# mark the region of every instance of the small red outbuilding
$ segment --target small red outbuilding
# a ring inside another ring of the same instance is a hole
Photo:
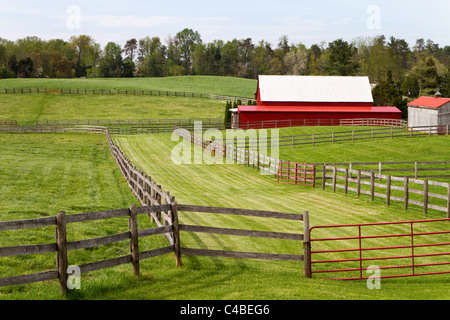
[[[401,111],[395,107],[374,107],[371,87],[368,77],[307,76],[259,76],[257,90],[255,97],[258,105],[238,106],[239,123],[241,127],[245,127],[245,123],[273,120],[321,120],[336,120],[351,119],[401,119],[402,115]]]

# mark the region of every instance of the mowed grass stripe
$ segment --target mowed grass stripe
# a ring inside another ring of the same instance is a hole
[[[369,223],[383,221],[398,221],[413,217],[420,218],[417,214],[420,210],[405,213],[397,207],[386,208],[385,204],[379,202],[371,203],[366,199],[361,200],[311,188],[295,186],[278,185],[275,178],[262,176],[248,168],[237,165],[176,165],[170,161],[170,152],[177,142],[171,142],[169,135],[143,135],[131,137],[116,137],[115,140],[134,164],[149,175],[173,195],[181,203],[227,207],[233,207],[301,213],[306,209],[310,212],[312,225],[327,225],[351,223]],[[301,224],[295,226],[284,222],[256,222],[252,219],[233,218],[209,215],[199,215],[183,214],[181,218],[182,223],[206,225],[218,227],[233,227],[246,229],[278,231],[285,229],[295,232],[302,233]],[[215,245],[235,246],[241,249],[246,246],[266,250],[273,247],[266,241],[241,240],[237,241],[229,239],[225,242],[220,243],[217,238],[209,235],[196,235],[194,239],[182,238],[185,244]],[[282,250],[298,252],[298,246],[288,244],[275,246]]]

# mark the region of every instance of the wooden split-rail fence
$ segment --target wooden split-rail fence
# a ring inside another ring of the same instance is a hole
[[[56,269],[38,273],[0,278],[0,287],[17,285],[59,279],[61,293],[67,293],[68,267],[68,251],[86,249],[127,240],[130,242],[130,254],[112,259],[92,262],[87,264],[77,266],[81,273],[85,273],[115,266],[131,263],[133,267],[133,272],[137,277],[140,273],[140,261],[166,254],[173,253],[178,267],[182,267],[182,255],[208,256],[217,257],[255,259],[291,261],[304,261],[304,271],[306,276],[310,276],[310,263],[304,260],[309,257],[310,244],[308,240],[309,228],[308,212],[301,214],[293,214],[255,210],[207,207],[177,204],[173,198],[171,204],[141,207],[133,206],[127,209],[112,210],[108,211],[70,215],[60,211],[56,216],[29,220],[0,222],[0,231],[4,231],[55,226],[55,243],[26,245],[0,248],[0,257],[49,253],[56,252]],[[180,232],[206,233],[250,237],[292,240],[302,242],[305,251],[303,255],[276,253],[243,252],[186,248],[181,248],[181,241]],[[303,234],[243,230],[187,225],[180,224],[177,214],[181,212],[211,213],[279,219],[284,219],[303,222]],[[81,223],[89,221],[117,218],[128,217],[129,231],[97,238],[77,241],[67,241],[67,225],[73,223]],[[164,247],[142,252],[139,248],[139,239],[160,234],[171,235],[169,245]],[[138,216],[143,215],[150,215],[159,222],[157,215],[162,212],[167,212],[167,225],[154,228],[139,229]]]
[[[322,172],[322,187],[325,191],[326,186],[331,186],[333,191],[336,192],[338,188],[344,190],[345,195],[350,191],[357,193],[358,198],[362,194],[369,195],[372,202],[377,197],[384,198],[388,207],[392,201],[398,201],[403,202],[405,211],[411,203],[412,204],[423,207],[423,213],[427,216],[428,208],[447,213],[447,218],[450,218],[450,183],[427,180],[422,180],[405,177],[399,177],[388,175],[381,175],[371,171],[364,171],[345,168],[341,168],[323,165]],[[432,204],[431,199],[437,199],[440,204]],[[419,186],[423,187],[419,190]]]
[[[309,258],[310,245],[308,240],[309,234],[309,212],[301,214],[230,208],[208,207],[178,204],[169,192],[164,192],[161,187],[148,176],[134,167],[118,147],[113,142],[107,130],[106,135],[111,152],[115,160],[135,197],[140,202],[141,208],[134,205],[129,208],[99,212],[66,215],[64,211],[59,212],[56,216],[29,220],[0,222],[0,232],[4,231],[55,226],[55,242],[44,244],[33,244],[0,248],[0,257],[39,254],[53,252],[57,252],[56,269],[32,274],[13,276],[0,278],[0,287],[59,279],[61,293],[67,293],[68,267],[68,251],[86,249],[126,240],[130,241],[130,254],[112,259],[93,262],[78,266],[81,273],[132,263],[134,275],[140,275],[140,260],[173,253],[178,267],[182,267],[182,255],[210,256],[215,257],[294,261],[304,261]],[[241,252],[225,250],[213,250],[181,247],[181,232],[217,234],[261,238],[282,239],[303,242],[304,254],[263,253],[255,252]],[[303,222],[303,233],[270,232],[264,231],[221,228],[182,224],[179,220],[179,211],[187,215],[191,212],[200,213],[210,213],[250,217],[279,219]],[[67,241],[67,224],[115,218],[128,217],[128,223],[129,231],[97,238],[77,241]],[[167,238],[169,243],[167,246],[143,252],[139,251],[139,238],[162,234]],[[138,217],[142,215],[146,215],[156,224],[156,228],[139,229]],[[310,264],[307,260],[304,264],[304,274],[310,278]]]
[[[126,95],[149,96],[166,96],[207,99],[229,101],[237,101],[239,100],[246,105],[249,101],[254,101],[254,99],[247,97],[220,95],[205,93],[183,92],[178,91],[156,90],[123,89],[85,89],[79,88],[75,89],[71,88],[8,88],[4,89],[0,89],[0,94],[56,94],[79,95]]]

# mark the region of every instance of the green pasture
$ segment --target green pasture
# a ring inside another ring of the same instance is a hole
[[[88,89],[121,90],[155,90],[168,91],[187,92],[245,97],[252,98],[256,89],[257,80],[230,77],[210,76],[178,76],[176,77],[152,78],[133,78],[127,79],[123,78],[65,79],[0,79],[0,89],[42,88],[65,89]]]
[[[216,100],[194,98],[122,95],[111,96],[107,95],[64,95],[42,94],[16,94],[12,95],[0,95],[0,120],[17,120],[19,125],[35,125],[37,120],[74,120],[79,119],[83,120],[90,119],[126,120],[131,119],[192,119],[205,118],[224,119],[225,102]]]
[[[365,281],[339,282],[326,280],[318,275],[313,279],[304,279],[302,262],[284,262],[183,256],[184,268],[176,268],[173,254],[141,261],[142,276],[133,278],[131,264],[89,273],[82,276],[82,289],[71,292],[67,299],[127,299],[172,300],[197,299],[228,300],[251,299],[263,300],[346,299],[354,300],[423,299],[448,299],[449,285],[445,275],[416,278],[382,279],[382,290],[368,290]],[[274,178],[260,175],[255,171],[240,165],[176,165],[170,161],[172,149],[179,141],[172,141],[169,134],[120,136],[114,139],[134,164],[147,173],[181,203],[268,210],[298,213],[309,210],[312,226],[361,222],[392,221],[421,219],[421,211],[413,208],[405,213],[400,206],[385,207],[381,201],[370,202],[367,198],[356,199],[313,188],[278,185]],[[127,207],[135,202],[109,153],[105,139],[101,136],[44,134],[40,135],[2,135],[2,166],[1,213],[4,220],[15,220],[51,216],[64,209],[69,214]],[[182,233],[182,246],[186,247],[278,253],[303,253],[300,242]],[[228,217],[210,214],[191,214],[180,212],[181,223],[254,230],[302,233],[302,225],[263,219]],[[54,254],[2,258],[1,275],[13,275],[54,269]],[[0,299],[60,299],[58,282],[52,281],[20,286],[0,288]],[[76,224],[68,229],[69,241],[97,237],[127,230],[126,218],[89,224]],[[69,264],[86,263],[127,254],[128,242],[69,253]],[[2,246],[52,242],[54,235],[53,228],[23,232],[8,232],[2,239]],[[144,240],[142,251],[168,245],[167,240],[160,235]],[[150,221],[144,216],[139,222],[140,228],[151,227]],[[443,217],[439,213],[431,212],[429,218]],[[432,230],[442,230],[445,226],[439,225]],[[435,241],[444,241],[442,237],[436,236]]]
[[[247,300],[448,300],[450,289],[448,275],[438,275],[425,277],[382,279],[381,290],[369,290],[365,281],[329,281],[324,274],[307,280],[303,275],[303,263],[183,256],[183,268],[176,268],[173,253],[141,261],[141,277],[133,277],[131,264],[82,274],[81,289],[69,293],[67,297],[60,297],[58,281],[52,281],[12,287],[0,288],[0,300],[104,300]],[[394,202],[388,208],[383,198],[370,202],[369,196],[344,195],[341,189],[336,193],[319,188],[279,185],[274,177],[262,176],[256,171],[241,165],[177,165],[171,161],[172,151],[180,142],[172,140],[170,134],[117,136],[113,139],[131,161],[176,198],[178,203],[275,211],[300,214],[309,210],[311,226],[358,223],[386,222],[423,219],[423,208],[411,205],[408,211],[403,211],[403,204]],[[112,157],[105,137],[85,134],[27,134],[19,135],[1,134],[0,139],[0,218],[5,221],[53,216],[62,210],[69,214],[125,208],[137,203]],[[135,119],[223,118],[225,103],[220,101],[174,97],[27,94],[0,95],[0,119],[18,120],[20,125],[34,125],[38,119]],[[388,139],[280,148],[280,159],[300,162],[409,161],[444,161],[450,159],[448,149],[449,137],[433,137]],[[75,79],[71,80],[25,79],[0,80],[0,88],[41,87],[67,88],[169,90],[234,95],[252,96],[256,86],[255,81],[210,77],[178,77],[165,79]],[[211,235],[182,232],[182,247],[292,254],[303,254],[302,244],[292,241]],[[303,223],[180,212],[180,223],[264,231],[303,233]],[[55,270],[55,254],[0,258],[0,277]],[[69,225],[68,232],[69,241],[100,237],[129,230],[126,218]],[[128,254],[130,245],[126,242],[69,252],[69,264],[74,265],[109,259]],[[0,247],[54,242],[54,227],[1,233]],[[330,132],[328,127],[282,128],[279,136]],[[168,242],[162,235],[142,239],[141,251],[167,246]],[[448,225],[444,223],[425,227],[426,231],[448,231]],[[344,231],[317,230],[317,236],[346,235]],[[139,219],[139,228],[155,227],[145,215]],[[427,219],[443,218],[445,213],[429,210]],[[445,235],[436,234],[428,241],[448,243]],[[446,267],[426,267],[423,272],[441,270]],[[342,245],[330,244],[325,248],[336,249]],[[403,248],[390,254],[407,254]],[[422,263],[434,261],[424,256]],[[402,240],[394,240],[394,244],[403,245]],[[379,242],[373,240],[369,245],[378,246]],[[343,244],[350,247],[355,244],[349,241]],[[399,227],[391,232],[405,232]],[[349,129],[332,127],[335,131]],[[385,232],[375,228],[372,233]],[[445,251],[447,247],[443,246],[437,250]],[[354,257],[348,252],[344,257]]]
[[[381,199],[371,203],[368,197],[345,197],[341,194],[334,194],[329,191],[322,191],[317,188],[279,185],[273,177],[261,176],[255,171],[240,165],[175,165],[165,160],[171,156],[171,151],[176,144],[166,135],[154,135],[152,136],[116,137],[116,141],[137,167],[145,171],[174,195],[179,203],[245,208],[300,213],[305,210],[309,211],[312,226],[358,223],[369,223],[383,221],[400,221],[422,219],[421,210],[417,207],[405,212],[400,204],[394,204],[387,208]],[[196,234],[182,233],[182,246],[197,248],[285,253],[298,253],[302,251],[297,244],[287,241],[243,239],[237,237],[211,236]],[[292,232],[301,231],[301,226],[280,222],[222,217],[218,215],[192,214],[181,213],[181,223],[214,226],[219,225],[228,228],[248,228],[258,230],[281,231]],[[293,298],[297,293],[308,291],[307,298],[317,299],[319,297],[307,289],[318,280],[307,281],[301,274],[301,263],[300,268],[291,279],[293,286],[291,293]],[[414,283],[416,279],[400,280],[384,280],[390,290],[382,292],[396,299],[408,299],[415,295],[419,300],[421,295],[417,292],[396,292],[395,288],[399,282]],[[342,299],[384,299],[388,296],[373,296],[369,298],[367,288],[363,282],[359,282],[360,288],[342,293]],[[350,285],[358,286],[358,282],[345,283],[322,280],[333,291]],[[220,259],[193,257],[184,257],[184,261],[198,263],[202,265],[211,261],[222,261],[228,259]],[[248,275],[250,281],[246,290],[260,286],[257,274]],[[241,262],[244,268],[266,264],[256,261]],[[279,269],[291,264],[283,262],[273,262],[275,275]],[[318,294],[324,299],[333,299],[338,298],[330,292]],[[428,218],[443,218],[443,213],[431,212]],[[447,227],[443,224],[432,227],[440,230]],[[433,281],[446,276],[435,276],[427,281]],[[277,291],[272,293],[272,297],[278,297]],[[439,236],[434,240],[438,241],[444,238]],[[448,287],[444,280],[441,285]],[[277,288],[283,288],[281,283]]]

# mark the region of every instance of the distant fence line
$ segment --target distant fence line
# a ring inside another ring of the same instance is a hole
[[[407,127],[408,123],[404,120],[392,119],[378,119],[375,118],[371,119],[297,119],[275,120],[267,120],[251,122],[240,122],[238,126],[241,129],[254,129],[277,128],[312,126],[371,126],[375,127],[379,126],[392,127]]]
[[[0,127],[3,126],[17,126],[17,121],[15,120],[0,120]]]
[[[288,120],[258,121],[245,123],[239,128],[234,128],[231,123],[225,123],[222,118],[199,118],[195,119],[54,119],[40,119],[36,121],[36,126],[99,126],[108,127],[111,134],[121,134],[125,135],[136,134],[144,134],[172,132],[175,126],[190,130],[194,130],[195,124],[200,121],[203,131],[210,129],[226,130],[229,129],[244,129],[242,130],[255,129],[286,128],[291,127],[314,126],[382,126],[393,127],[395,132],[407,127],[406,121],[400,120],[372,119],[362,119],[336,120],[330,119]],[[18,126],[17,120],[0,120],[0,126],[8,126]],[[327,134],[316,134],[318,143],[327,138],[321,136]],[[296,141],[309,135],[293,136]],[[344,133],[336,133],[336,139],[343,139],[339,136]],[[292,141],[292,136],[283,138],[289,139],[289,145]],[[28,129],[34,126],[28,125]],[[332,135],[329,139],[333,139]],[[376,133],[377,137],[380,134]]]
[[[232,96],[211,94],[186,92],[159,90],[147,90],[125,89],[81,89],[59,88],[12,88],[8,89],[0,89],[0,94],[28,94],[32,93],[45,94],[60,94],[83,95],[129,95],[152,96],[167,96],[182,97],[230,101],[234,101],[241,100],[242,104],[246,104],[250,101],[254,101],[255,99],[247,97]]]
[[[40,119],[36,121],[36,125],[50,125],[54,126],[69,125],[85,125],[108,126],[121,126],[140,125],[163,126],[171,126],[190,125],[194,125],[195,122],[199,121],[205,124],[222,125],[224,124],[224,120],[220,118],[200,118],[196,119],[74,119],[50,120]]]
[[[263,138],[259,138],[255,141],[252,142],[251,138],[242,139],[237,141],[244,143],[246,147],[250,146],[256,142],[263,143],[268,146],[281,147],[294,147],[298,145],[314,145],[324,143],[335,143],[347,141],[370,140],[385,138],[408,137],[430,135],[443,135],[448,134],[449,129],[448,125],[440,125],[438,126],[397,127],[393,127],[377,129],[342,131],[299,135],[283,136],[275,138],[271,137]]]

